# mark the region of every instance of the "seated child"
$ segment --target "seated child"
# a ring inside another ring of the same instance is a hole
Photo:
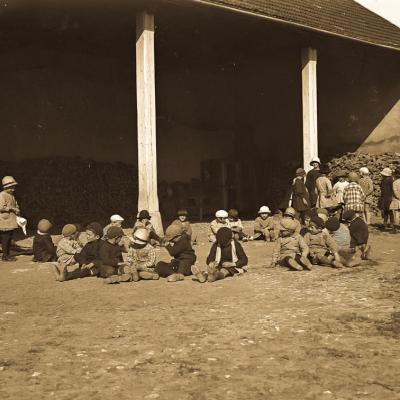
[[[325,224],[321,218],[313,216],[310,221],[308,231],[304,237],[305,242],[309,248],[309,257],[313,265],[325,265],[337,268],[342,268],[343,266],[340,260],[340,257],[338,253],[339,249],[336,243],[330,235],[324,231]]]
[[[219,229],[216,236],[216,241],[212,246],[206,261],[207,265],[207,282],[213,282],[248,270],[247,269],[248,259],[240,243],[233,238],[232,232],[228,227],[224,227]],[[196,276],[200,271],[192,271],[197,273]]]
[[[297,224],[293,220],[286,218],[281,220],[280,236],[277,240],[274,249],[271,263],[271,267],[278,265],[291,268],[291,269],[299,271],[303,270],[303,267],[308,270],[312,270],[312,265],[308,259],[309,249],[301,235],[295,232],[297,228]]]
[[[227,227],[230,228],[230,225],[228,219],[228,213],[224,210],[218,210],[215,215],[216,219],[215,219],[211,222],[209,227],[208,238],[210,242],[215,243],[216,241],[216,235],[219,229],[223,227]]]
[[[192,235],[192,229],[190,223],[188,219],[188,214],[187,210],[183,209],[179,209],[177,213],[178,219],[175,220],[171,223],[179,225],[182,229],[183,233],[186,233],[191,239]]]
[[[258,216],[255,220],[254,225],[254,234],[252,238],[254,240],[264,240],[268,242],[276,239],[274,234],[275,230],[275,225],[276,225],[274,220],[271,216],[271,212],[268,206],[261,206],[258,212]]]
[[[62,236],[63,236],[57,245],[56,254],[58,258],[58,262],[65,265],[66,267],[77,263],[75,256],[77,254],[81,251],[82,247],[80,245],[76,240],[79,233],[75,225],[71,224],[68,224],[63,227],[62,232]]]
[[[241,221],[239,218],[239,212],[235,209],[230,209],[228,212],[228,219],[230,228],[233,233],[233,237],[237,240],[241,240],[246,241],[248,240],[248,236],[243,232],[243,226]]]
[[[125,273],[123,268],[125,265],[122,254],[123,252],[123,248],[120,244],[121,240],[124,235],[123,229],[117,226],[111,226],[107,232],[107,240],[100,246],[99,256],[101,263],[99,270],[99,277],[105,278],[103,283],[112,284],[122,282],[129,282],[133,280],[133,276],[129,273]]]
[[[346,248],[350,247],[350,233],[348,227],[344,224],[340,223],[339,219],[335,217],[329,217],[325,223],[325,227],[331,236],[335,241],[339,248]]]
[[[279,225],[275,225],[275,237],[279,237],[280,236],[279,232],[281,228],[281,224],[283,220],[288,220],[293,221],[296,225],[295,232],[296,234],[300,234],[302,228],[301,225],[300,221],[296,218],[296,212],[294,208],[290,207],[284,211],[283,216]]]
[[[140,228],[144,228],[148,230],[149,232],[150,243],[153,245],[158,244],[156,243],[160,244],[163,242],[161,238],[157,235],[153,226],[150,221],[151,217],[148,211],[147,210],[143,210],[138,213],[137,219],[134,225],[133,229],[133,233]]]
[[[361,252],[361,258],[364,260],[368,260],[370,257],[371,247],[368,243],[369,235],[368,226],[362,218],[353,210],[345,210],[342,216],[343,220],[347,223],[350,233],[350,248],[355,251],[360,250]]]
[[[56,249],[49,233],[53,225],[46,219],[41,219],[38,224],[36,233],[33,240],[33,252],[34,254],[33,261],[38,262],[51,262],[57,260]]]
[[[122,223],[124,220],[124,218],[117,214],[115,214],[110,217],[110,223],[103,228],[103,239],[107,240],[107,233],[108,229],[112,226],[122,227]]]
[[[189,236],[183,232],[181,227],[175,224],[172,224],[166,228],[165,237],[166,242],[165,247],[169,253],[173,258],[169,263],[161,261],[156,264],[155,271],[161,277],[167,278],[167,282],[174,282],[183,280],[185,276],[188,276],[192,274],[191,267],[195,264],[196,256],[191,244]]]
[[[154,270],[156,263],[156,254],[153,246],[149,242],[149,231],[143,228],[139,228],[133,235],[133,242],[130,246],[127,258],[127,264],[124,268],[124,272],[132,273],[133,281],[138,281],[139,279],[148,280],[155,280],[159,279],[159,275]]]
[[[76,279],[94,276],[98,275],[101,264],[100,257],[100,249],[104,242],[101,238],[103,230],[100,224],[96,222],[92,222],[86,228],[86,243],[80,252],[75,254],[74,259],[79,263],[79,267],[73,271],[68,271],[65,264],[61,263],[53,266],[54,271],[57,281],[61,282]]]

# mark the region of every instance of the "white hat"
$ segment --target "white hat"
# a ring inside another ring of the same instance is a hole
[[[263,206],[259,208],[258,214],[268,213],[269,215],[271,212],[268,206]]]
[[[16,218],[17,222],[17,225],[21,228],[25,235],[26,237],[26,229],[27,223],[27,219],[26,219],[22,217],[17,216]]]
[[[223,210],[219,210],[215,213],[215,217],[218,218],[228,218],[228,214],[227,211]]]
[[[316,156],[315,157],[314,156],[310,162],[310,166],[312,163],[316,163],[321,164],[320,158]]]
[[[359,170],[359,171],[361,174],[365,174],[365,175],[370,173],[369,169],[366,167],[361,167]]]
[[[392,176],[392,170],[389,168],[387,167],[383,169],[380,174],[384,176]]]
[[[110,221],[113,222],[123,222],[124,220],[124,218],[117,214],[115,214],[116,215],[112,215],[110,218]]]
[[[4,189],[5,189],[9,188],[14,187],[18,184],[12,176],[6,176],[2,178],[2,185]]]

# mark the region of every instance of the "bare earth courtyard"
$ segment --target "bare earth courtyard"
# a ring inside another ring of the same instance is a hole
[[[247,274],[211,284],[200,284],[187,277],[184,282],[168,283],[164,280],[112,285],[104,285],[100,279],[92,278],[61,283],[55,282],[49,265],[32,263],[29,257],[20,257],[17,263],[0,263],[0,399],[205,399],[400,399],[400,299],[399,236],[374,231],[371,236],[375,262],[352,269],[335,270],[320,267],[311,272],[290,272],[282,268],[268,269],[273,244],[254,242],[243,244],[250,260],[250,270]],[[195,224],[194,229],[200,232],[196,249],[200,266],[210,246],[205,239],[205,224]],[[160,258],[166,258],[165,249],[159,249]]]

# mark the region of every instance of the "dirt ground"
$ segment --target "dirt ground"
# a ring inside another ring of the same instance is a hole
[[[0,399],[172,399],[176,400],[249,399],[400,399],[400,312],[399,235],[374,232],[371,237],[375,262],[351,269],[336,270],[321,267],[311,272],[290,272],[282,268],[268,268],[273,245],[258,242],[246,243],[245,248],[250,260],[250,270],[247,274],[211,284],[200,284],[188,278],[182,282],[168,284],[165,280],[114,285],[104,285],[101,279],[91,278],[61,283],[55,281],[48,265],[31,263],[30,258],[22,255],[16,263],[0,263]],[[195,225],[200,244],[195,247],[200,264],[204,262],[209,245],[205,241],[205,225]],[[165,249],[160,249],[160,258],[166,258]]]

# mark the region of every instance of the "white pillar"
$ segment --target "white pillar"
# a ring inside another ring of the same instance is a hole
[[[154,15],[145,12],[137,13],[136,22],[136,66],[137,100],[137,119],[138,127],[137,131],[138,141],[138,170],[139,184],[138,209],[140,210],[147,209],[152,217],[152,222],[155,229],[158,234],[163,234],[162,222],[159,207],[157,188],[157,163],[156,140],[156,116],[155,93],[155,72],[154,49]]]
[[[303,162],[305,170],[310,170],[310,165],[309,164],[312,158],[318,156],[318,131],[317,108],[317,50],[309,47],[302,49],[301,60],[302,58],[302,94],[303,116]]]

